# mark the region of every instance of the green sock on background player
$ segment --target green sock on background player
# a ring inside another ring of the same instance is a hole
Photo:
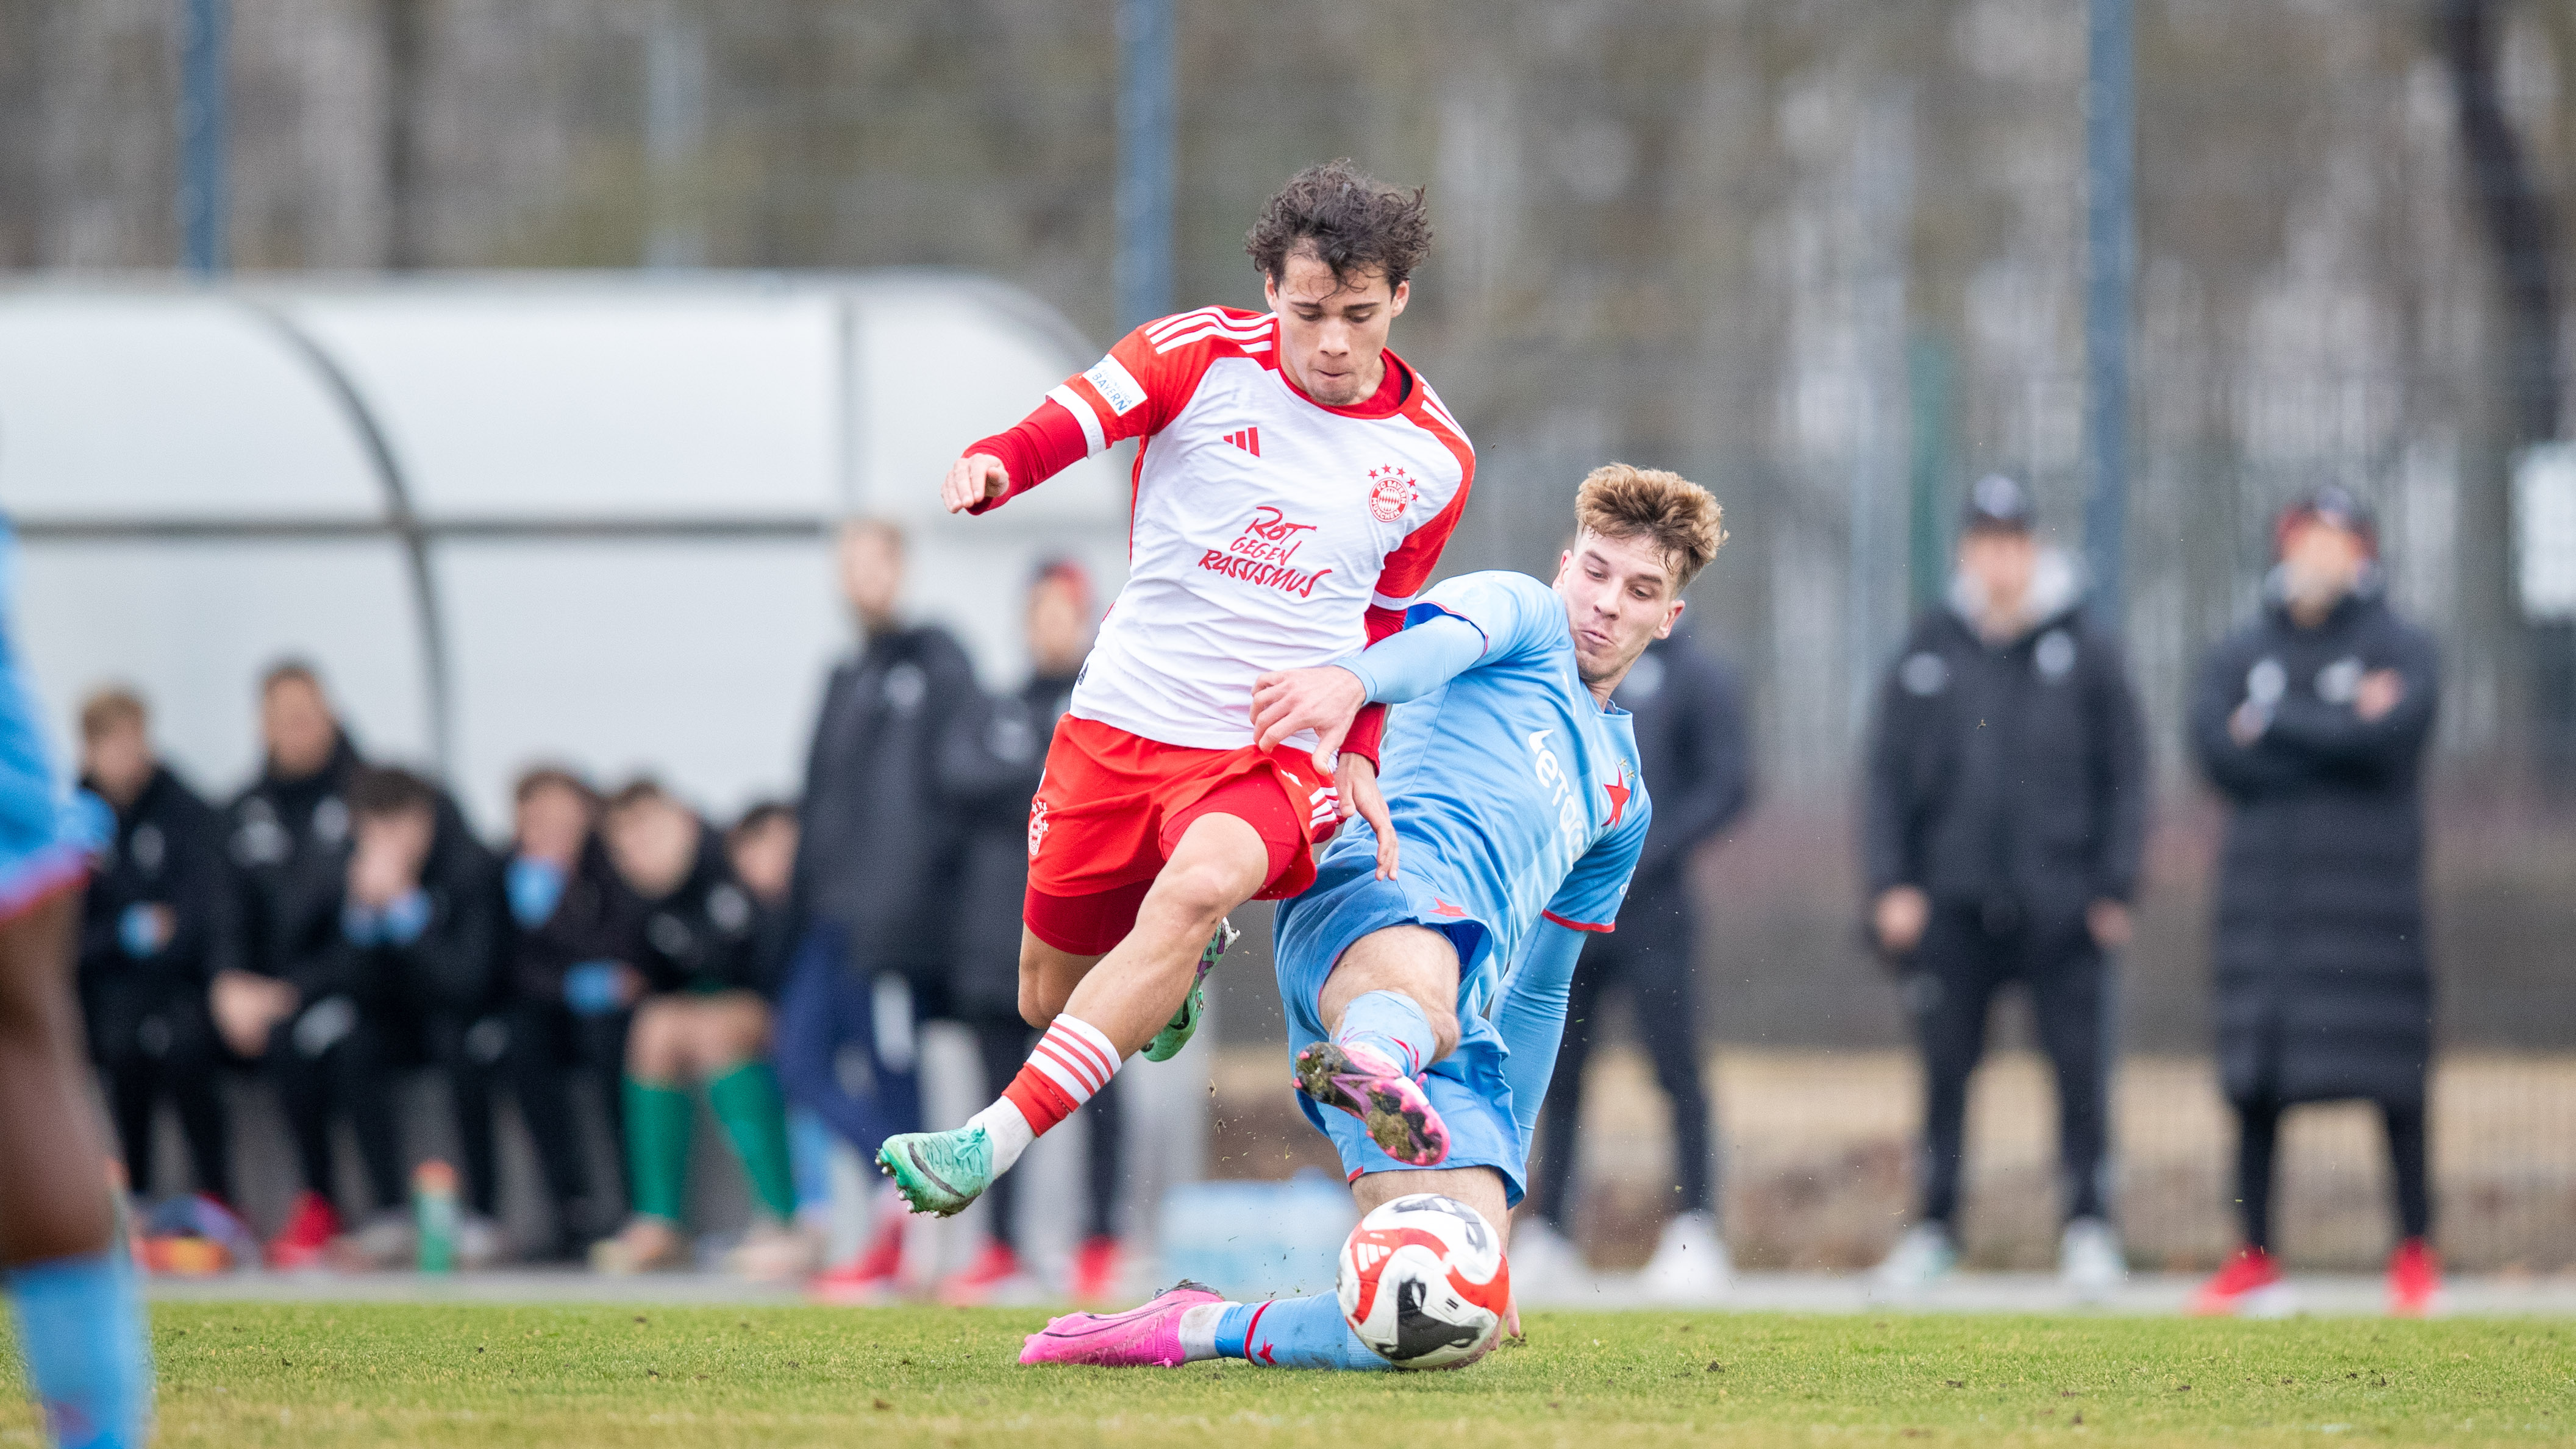
[[[774,1070],[766,1061],[746,1061],[708,1083],[709,1102],[741,1163],[763,1208],[781,1221],[794,1220],[797,1204],[796,1185],[783,1096]]]
[[[693,1109],[686,1093],[669,1083],[648,1083],[631,1076],[624,1078],[623,1091],[632,1205],[637,1214],[654,1216],[676,1224],[683,1219]]]

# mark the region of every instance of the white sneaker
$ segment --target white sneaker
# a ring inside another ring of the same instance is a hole
[[[1516,1297],[1527,1303],[1564,1303],[1580,1300],[1593,1289],[1593,1274],[1576,1246],[1543,1218],[1535,1216],[1515,1224],[1508,1254]]]
[[[1921,1223],[1908,1231],[1871,1275],[1870,1296],[1879,1301],[1904,1301],[1917,1296],[1936,1280],[1948,1274],[1956,1265],[1958,1252],[1947,1230],[1939,1224]]]
[[[784,1223],[764,1217],[754,1223],[739,1243],[724,1255],[725,1270],[751,1281],[766,1284],[799,1284],[820,1270],[825,1245],[817,1235],[792,1223]]]
[[[454,1236],[454,1255],[457,1268],[470,1271],[488,1268],[501,1261],[505,1251],[504,1237],[498,1224],[491,1218],[468,1212],[459,1215]]]
[[[2087,1217],[2070,1220],[2061,1239],[2060,1278],[2079,1303],[2094,1304],[2104,1302],[2127,1281],[2127,1266],[2122,1246],[2112,1228],[2101,1218]]]
[[[1712,1214],[1694,1211],[1672,1218],[1661,1230],[1657,1249],[1640,1274],[1640,1284],[1647,1298],[1666,1304],[1703,1304],[1722,1297],[1732,1285],[1732,1266]]]

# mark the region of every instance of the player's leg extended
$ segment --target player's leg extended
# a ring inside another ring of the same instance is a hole
[[[1422,1073],[1457,1047],[1459,1031],[1455,1010],[1460,968],[1455,945],[1445,934],[1417,925],[1398,925],[1369,933],[1345,951],[1325,982],[1317,1007],[1332,1039],[1307,1044],[1297,1055],[1297,1085],[1312,1100],[1360,1118],[1379,1147],[1396,1160],[1428,1168],[1448,1155],[1449,1131],[1418,1081]]]
[[[69,977],[79,891],[63,888],[0,925],[0,1161],[11,1165],[0,1177],[0,1278],[12,1301],[27,1375],[56,1441],[64,1445],[139,1446],[148,1431],[152,1377],[134,1275],[115,1244],[113,1214],[105,1177],[106,1149],[90,1099]]]
[[[1335,1293],[1251,1303],[1224,1300],[1200,1285],[1184,1282],[1137,1309],[1114,1315],[1079,1313],[1059,1317],[1024,1342],[1021,1363],[1076,1363],[1100,1366],[1167,1367],[1214,1358],[1236,1358],[1269,1367],[1377,1371],[1391,1367],[1349,1328]],[[1510,1222],[1504,1178],[1492,1167],[1366,1173],[1354,1181],[1353,1193],[1361,1215],[1400,1197],[1420,1193],[1447,1195],[1473,1207],[1508,1241]]]
[[[1201,956],[1228,913],[1256,894],[1273,874],[1272,848],[1255,827],[1234,815],[1210,812],[1189,823],[1138,908],[1135,925],[1111,951],[1085,968],[1079,958],[1037,941],[1037,957],[1023,950],[1023,1012],[1046,1029],[1028,1062],[999,1099],[957,1130],[892,1137],[877,1156],[881,1167],[916,1210],[951,1216],[972,1202],[996,1176],[1009,1170],[1029,1144],[1103,1089],[1126,1059],[1161,1033],[1195,985]],[[1059,1007],[1051,994],[1072,978]]]

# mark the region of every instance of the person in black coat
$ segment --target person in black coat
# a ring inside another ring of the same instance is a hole
[[[1874,942],[1900,973],[1924,1062],[1926,1105],[1920,1219],[1878,1270],[1879,1291],[1902,1297],[1953,1266],[1968,1079],[1983,1054],[1990,1003],[2005,983],[2024,982],[2056,1078],[2064,1219],[2060,1272],[2080,1297],[2100,1297],[2126,1273],[2108,1221],[2108,1091],[2112,1052],[2107,955],[2126,943],[2143,850],[2149,785],[2143,726],[2116,646],[2085,620],[2071,564],[2037,544],[2029,496],[2012,480],[1990,475],[1970,490],[1949,605],[1921,616],[1880,692],[1868,761],[1862,844]]]
[[[533,1257],[568,1258],[616,1227],[615,1197],[595,1191],[566,1072],[578,1072],[595,1086],[616,1140],[623,1141],[620,1088],[630,1012],[623,998],[622,964],[640,949],[641,907],[619,882],[597,832],[599,797],[581,777],[557,766],[525,771],[514,786],[514,833],[502,866],[506,913],[502,923],[507,1031],[504,1069],[530,1135],[555,1216],[552,1241],[532,1245]]]
[[[1749,748],[1739,686],[1732,670],[1701,648],[1688,628],[1650,644],[1621,685],[1613,703],[1630,711],[1644,776],[1656,786],[1654,817],[1620,914],[1620,930],[1587,941],[1566,1003],[1568,1027],[1542,1112],[1535,1192],[1537,1223],[1564,1238],[1585,1070],[1604,987],[1623,982],[1659,1084],[1671,1105],[1675,1158],[1673,1216],[1644,1275],[1649,1290],[1672,1300],[1696,1300],[1722,1290],[1728,1274],[1710,1165],[1708,1092],[1702,1079],[1694,982],[1696,921],[1685,872],[1699,850],[1742,813],[1750,797]],[[1572,1252],[1550,1240],[1540,1254]]]
[[[233,800],[225,812],[225,843],[232,887],[229,938],[220,943],[209,998],[218,1031],[234,1060],[265,1063],[281,1028],[313,1003],[287,979],[295,962],[313,956],[336,930],[352,833],[345,789],[363,764],[310,664],[291,660],[272,667],[261,679],[259,699],[264,758],[261,776]],[[285,1224],[267,1246],[271,1266],[300,1267],[316,1263],[341,1226],[325,1179],[308,1179]]]
[[[2380,596],[2374,523],[2348,491],[2329,486],[2284,509],[2274,531],[2278,557],[2261,614],[2212,650],[2198,675],[2189,733],[2205,773],[2231,807],[2219,865],[2213,956],[2220,1079],[2240,1122],[2238,1177],[2245,1245],[2201,1295],[2205,1312],[2278,1309],[2285,1290],[2270,1252],[2273,1161],[2282,1110],[2298,1103],[2359,1097],[2381,1107],[2391,1151],[2402,1240],[2390,1262],[2391,1305],[2404,1312],[2424,1312],[2439,1284],[2431,1249],[2425,1115],[2433,995],[2425,939],[2420,763],[2433,728],[2439,689],[2436,649],[2427,634],[2397,616]]]
[[[283,980],[296,995],[296,1012],[274,1030],[266,1055],[294,1137],[307,1191],[328,1195],[335,1180],[332,1123],[348,1118],[374,1205],[373,1215],[333,1256],[342,1267],[392,1267],[409,1259],[413,1245],[404,1176],[404,1136],[392,1099],[393,1076],[405,1067],[434,1066],[445,1079],[462,1158],[467,1215],[457,1235],[460,1260],[482,1262],[493,1253],[494,1148],[487,1074],[499,1057],[498,1042],[477,1050],[477,1029],[493,1008],[501,901],[495,862],[446,793],[411,771],[371,766],[354,773],[346,790],[352,840],[332,925],[287,965]]]
[[[221,816],[153,753],[144,703],[128,690],[110,689],[94,695],[81,709],[82,789],[99,802],[110,827],[94,852],[81,929],[78,984],[92,1055],[103,1076],[131,1190],[146,1198],[155,1190],[152,1129],[157,1103],[167,1097],[178,1116],[197,1190],[230,1208],[234,1195],[226,1115],[217,1074],[221,1053],[206,997],[228,924]]]
[[[618,1235],[593,1246],[594,1267],[620,1274],[676,1265],[686,1260],[685,1219],[688,1150],[694,1119],[686,1087],[703,1082],[713,1111],[749,1180],[756,1210],[754,1225],[735,1255],[734,1268],[755,1280],[784,1281],[808,1274],[820,1247],[797,1226],[795,1185],[780,1081],[767,1056],[773,1029],[774,981],[759,950],[754,902],[730,868],[722,837],[706,821],[651,780],[637,780],[611,798],[600,829],[619,880],[641,909],[640,945],[632,957],[610,969],[616,996],[635,1011],[627,1041],[624,1118],[633,1214]]]
[[[952,635],[935,625],[905,623],[899,610],[906,565],[902,534],[883,521],[857,520],[843,528],[837,546],[843,592],[864,637],[858,654],[832,671],[814,729],[802,793],[791,908],[796,944],[781,998],[776,1062],[791,1100],[820,1117],[868,1161],[887,1136],[921,1128],[915,1023],[943,1012],[959,915],[956,887],[967,845],[948,744],[977,713],[982,696],[970,660]],[[868,1297],[891,1283],[901,1260],[902,1208],[890,1193],[881,1200],[876,1227],[858,1257],[826,1274],[817,1291],[832,1297]],[[865,1084],[854,1090],[842,1064],[866,1062]]]
[[[1085,570],[1068,558],[1041,563],[1027,591],[1024,628],[1033,672],[1017,692],[987,699],[979,727],[957,731],[949,776],[963,800],[969,824],[954,967],[946,990],[952,1012],[975,1033],[989,1093],[995,1095],[1015,1077],[1032,1051],[1036,1033],[1022,1017],[1019,1002],[1020,912],[1027,885],[1030,811],[1054,729],[1065,712],[1093,638],[1096,602]],[[1080,1109],[1089,1114],[1087,1192],[1070,1287],[1077,1302],[1102,1302],[1116,1295],[1125,1252],[1117,1236],[1115,1201],[1120,1172],[1122,1121],[1115,1084]],[[943,1302],[979,1303],[1024,1288],[1026,1266],[1018,1250],[1015,1180],[1006,1174],[990,1188],[989,1243],[981,1257],[940,1286]]]

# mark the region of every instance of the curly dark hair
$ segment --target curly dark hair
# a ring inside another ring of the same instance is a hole
[[[1405,281],[1431,247],[1432,232],[1421,186],[1408,190],[1378,181],[1346,158],[1303,168],[1268,202],[1246,238],[1246,250],[1264,276],[1275,283],[1283,279],[1287,257],[1304,245],[1331,271],[1337,283],[1347,284],[1356,273],[1381,272],[1391,289]]]

